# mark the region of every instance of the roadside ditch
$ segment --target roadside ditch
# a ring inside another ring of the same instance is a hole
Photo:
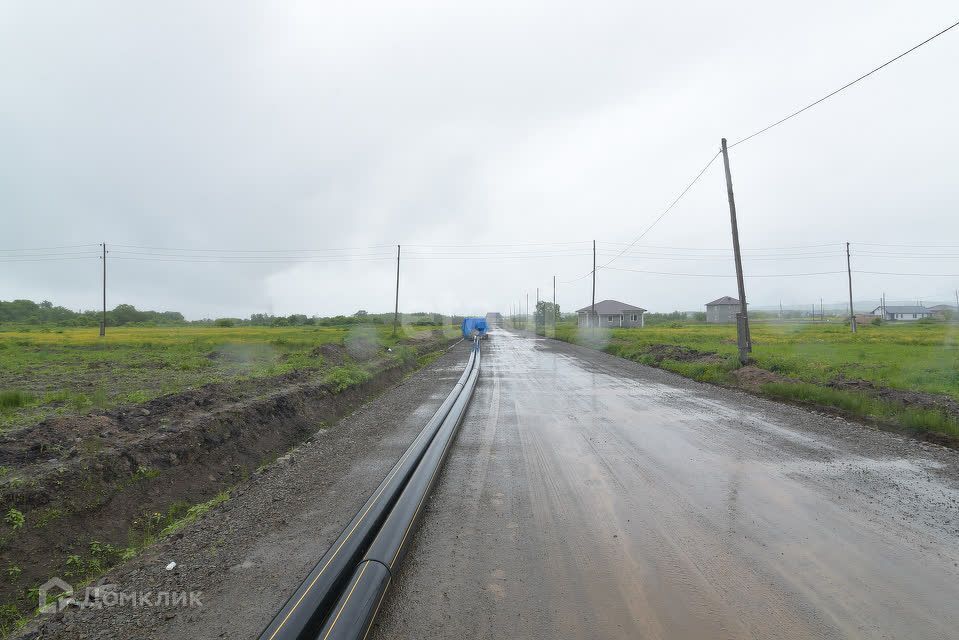
[[[324,358],[331,362],[349,362],[351,367],[335,369],[352,375],[332,375],[327,371],[301,371],[273,378],[212,384],[193,390],[161,397],[146,403],[86,416],[54,418],[0,437],[0,515],[0,635],[12,630],[37,607],[37,587],[52,576],[60,576],[76,586],[85,583],[193,519],[228,495],[228,490],[317,433],[334,427],[337,421],[427,363],[453,341],[439,337],[403,349],[398,355],[372,351],[363,362],[326,344]]]

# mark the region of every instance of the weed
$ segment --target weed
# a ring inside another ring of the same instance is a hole
[[[764,394],[780,399],[801,403],[835,408],[854,415],[886,421],[891,421],[912,429],[923,431],[935,431],[959,436],[959,420],[940,411],[910,407],[874,398],[861,392],[834,389],[807,383],[768,383],[761,386],[761,390]]]
[[[35,395],[19,390],[5,390],[0,392],[0,409],[8,410],[22,407],[34,401]]]
[[[15,605],[10,604],[0,606],[0,635],[6,637],[20,628],[26,623],[26,619]]]
[[[66,562],[66,570],[63,575],[68,578],[77,578],[85,576],[86,572],[86,564],[82,558],[78,555],[68,555]]]
[[[399,346],[393,350],[394,357],[398,359],[404,366],[409,367],[417,363],[417,349],[407,346]]]
[[[7,568],[7,575],[10,582],[14,582],[18,581],[22,573],[22,569],[18,565],[10,564]]]
[[[160,472],[159,470],[149,467],[140,465],[131,477],[135,481],[139,481],[153,479],[159,476]]]
[[[168,535],[192,523],[205,514],[214,507],[226,501],[229,497],[229,490],[224,490],[208,501],[191,507],[186,511],[186,514],[167,525],[161,532],[161,536]]]
[[[330,385],[335,393],[339,393],[351,387],[364,383],[371,379],[371,374],[363,368],[353,364],[339,366],[333,368],[327,376],[325,382]]]
[[[5,521],[13,530],[17,530],[23,527],[25,523],[25,517],[23,513],[15,508],[10,508],[5,517]]]
[[[33,523],[33,527],[38,529],[46,527],[50,523],[64,516],[65,514],[63,510],[55,507],[48,507],[34,513],[32,517]]]

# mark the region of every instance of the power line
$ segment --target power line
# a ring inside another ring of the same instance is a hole
[[[666,208],[661,214],[657,217],[630,243],[617,255],[598,268],[600,269],[605,268],[634,246],[663,218],[670,212],[673,208],[699,180],[719,155],[718,150],[689,183],[671,203]]]
[[[404,246],[419,248],[462,248],[485,247],[518,247],[541,246],[590,244],[590,241],[567,241],[563,242],[547,242],[525,243],[495,244],[485,244],[481,243],[475,244],[410,244]]]
[[[639,273],[659,275],[681,276],[694,277],[727,278],[735,278],[736,274],[727,274],[729,275],[720,274],[682,273],[641,270],[612,267],[607,267],[611,270],[618,271],[625,271]],[[743,277],[754,278],[787,277],[815,276],[822,275],[832,275],[845,273],[845,271],[830,271],[828,272],[794,273],[780,274],[756,274],[746,275]]]
[[[959,248],[959,245],[935,244],[901,244],[854,242],[853,245],[881,247],[906,248]]]
[[[111,254],[122,255],[152,257],[189,258],[212,258],[225,261],[246,259],[253,260],[270,260],[274,259],[285,260],[307,260],[311,259],[344,260],[367,258],[392,257],[388,254],[369,254],[347,255],[314,256],[276,255],[224,255],[168,253],[140,252],[116,250],[111,250]]]
[[[6,263],[27,262],[52,261],[92,259],[99,257],[93,253],[89,255],[80,256],[44,257],[24,257],[10,258],[5,256],[0,258],[0,262]]]
[[[730,149],[768,131],[845,90],[912,52],[949,31],[959,25],[958,21],[916,45],[894,57],[868,72],[826,95],[779,120],[730,145]]]
[[[842,244],[837,242],[824,243],[805,245],[797,245],[782,247],[764,247],[742,248],[741,251],[779,251],[831,247],[841,248]],[[666,249],[688,251],[720,251],[731,252],[730,247],[687,247],[655,245],[637,245],[637,248],[643,249],[647,248],[654,249]],[[624,245],[632,244],[625,242],[599,241],[599,244]]]
[[[96,243],[89,244],[66,245],[47,247],[30,248],[10,249],[0,249],[0,252],[19,252],[42,251],[65,249],[93,247],[99,247],[100,245]]]
[[[959,254],[937,254],[929,253],[925,254],[907,253],[881,252],[868,252],[857,252],[853,255],[872,257],[894,257],[908,259],[947,258],[959,258]]]
[[[281,257],[255,259],[250,257],[231,259],[198,256],[196,257],[186,256],[175,258],[140,256],[113,256],[111,260],[130,260],[146,262],[202,263],[235,264],[293,264],[316,263],[358,262],[392,260],[390,256],[370,258],[336,259],[287,258]]]
[[[348,251],[391,248],[396,245],[375,245],[356,247],[322,248],[312,249],[232,249],[210,248],[189,248],[165,247],[134,245],[113,244],[111,246],[124,248],[157,251],[201,252],[214,253],[316,253],[338,251]]]
[[[856,273],[878,275],[903,276],[937,277],[959,277],[959,274],[926,273],[907,273],[887,272],[865,271],[859,271],[855,270],[852,272]]]
[[[648,260],[675,260],[688,261],[711,260],[729,260],[731,256],[725,255],[687,256],[676,254],[642,254],[630,253],[622,256],[627,259]],[[793,255],[765,255],[743,256],[745,260],[751,261],[784,260],[813,260],[825,258],[840,257],[845,254],[837,252],[828,253]],[[614,255],[609,252],[603,252],[603,255]]]

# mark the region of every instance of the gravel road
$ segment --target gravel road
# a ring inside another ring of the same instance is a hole
[[[385,638],[957,638],[959,582],[959,456],[955,451],[699,382],[564,343],[497,331],[484,344],[483,368],[476,393],[404,564],[394,579],[371,636]],[[249,481],[223,507],[109,576],[125,590],[202,591],[203,607],[118,607],[43,616],[43,638],[255,638],[360,506],[453,386],[468,352],[462,345]]]
[[[471,406],[404,566],[395,579],[371,636],[377,638],[938,638],[959,637],[959,458],[954,451],[729,390],[702,384],[581,347],[499,331],[484,346],[483,373]]]

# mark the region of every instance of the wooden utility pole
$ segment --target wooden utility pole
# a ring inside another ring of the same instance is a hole
[[[593,239],[593,258],[592,281],[592,293],[591,306],[590,321],[588,322],[588,326],[593,326],[595,313],[595,299],[596,277],[596,241]]]
[[[534,308],[534,330],[538,325],[538,320],[535,315],[538,314],[540,297],[539,296],[539,286],[536,289],[536,305]],[[544,326],[545,324],[545,313],[544,315]]]
[[[99,334],[101,337],[105,336],[106,318],[106,254],[107,252],[105,243],[102,243],[102,316]]]
[[[851,270],[850,243],[846,242],[847,262],[847,273],[848,277],[849,299],[850,321],[851,332],[856,333],[857,329],[856,321],[853,304],[853,296]]]
[[[557,318],[556,307],[556,277],[554,274],[553,279],[553,307],[552,311],[553,315],[553,327],[555,332]],[[956,293],[959,295],[959,292]]]
[[[398,300],[400,276],[400,259],[401,247],[398,243],[397,248],[396,280],[395,295],[394,319],[393,324],[393,337],[396,337],[397,333],[398,317]]]
[[[745,364],[748,360],[748,355],[751,351],[751,342],[749,328],[747,306],[741,257],[736,211],[726,139],[722,137],[721,146],[724,164],[731,224],[732,237],[738,289],[741,310],[737,317],[737,341],[740,363]]]
[[[530,329],[529,328],[529,320],[530,316],[529,309],[529,295],[527,291],[526,296],[526,310],[524,322],[526,330]]]

